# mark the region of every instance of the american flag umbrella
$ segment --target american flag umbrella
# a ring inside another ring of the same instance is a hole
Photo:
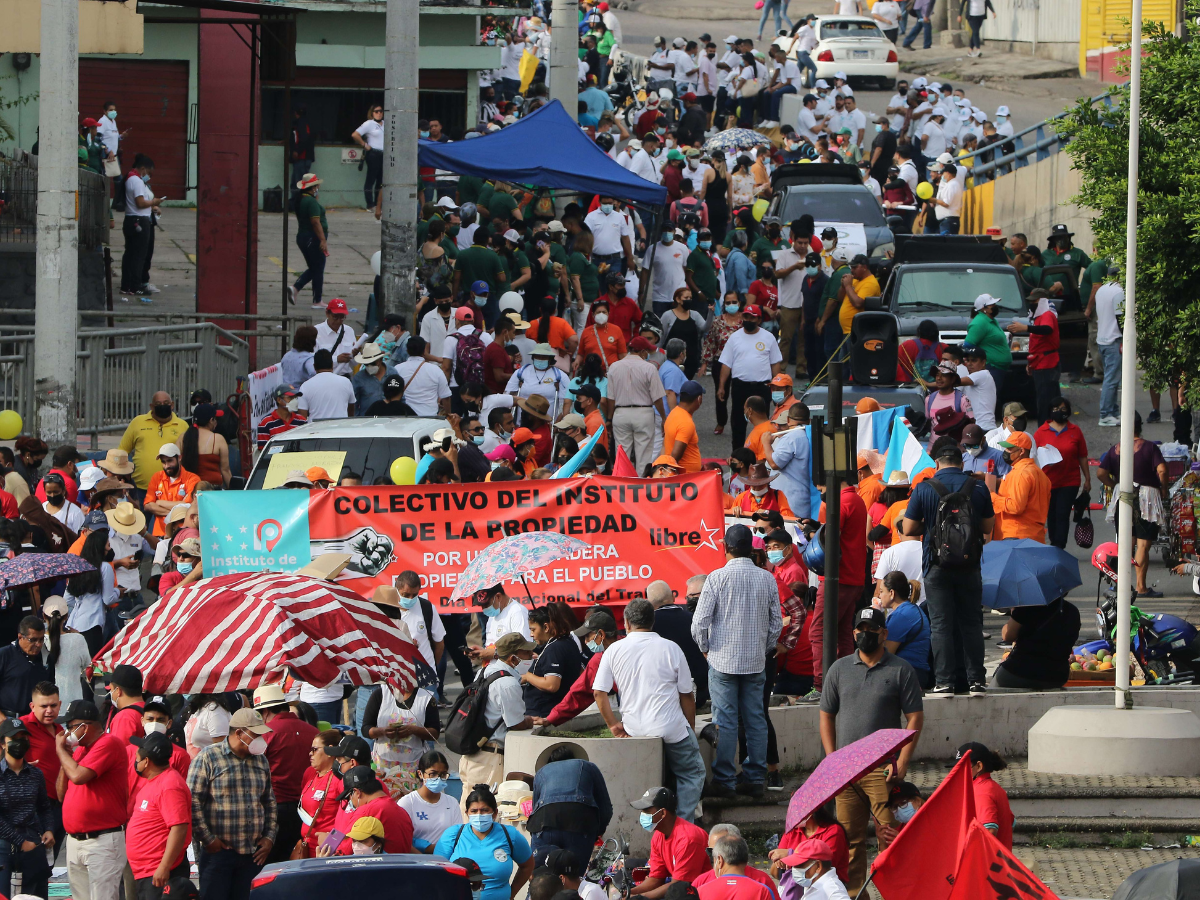
[[[15,587],[32,584],[45,580],[70,576],[96,570],[94,566],[77,555],[64,553],[24,553],[0,563],[0,582],[6,587]]]
[[[785,831],[789,831],[809,817],[816,809],[838,794],[847,786],[882,763],[917,736],[917,732],[904,729],[881,729],[844,747],[825,757],[790,799],[785,822]]]
[[[138,616],[98,654],[96,661],[106,672],[123,663],[135,666],[142,672],[146,689],[152,693],[215,693],[246,689],[281,680],[288,669],[299,679],[323,687],[345,677],[354,685],[390,682],[406,692],[416,685],[416,649],[385,614],[348,588],[309,576],[275,573],[237,573],[202,580],[173,592]]]
[[[491,545],[474,557],[460,576],[451,597],[451,601],[470,595],[479,590],[505,582],[524,581],[524,576],[540,568],[589,548],[588,544],[580,539],[550,531],[533,531],[507,537]]]

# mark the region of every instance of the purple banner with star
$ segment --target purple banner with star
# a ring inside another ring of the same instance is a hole
[[[206,577],[242,572],[272,571],[291,572],[306,566],[311,561],[309,519],[309,491],[294,489],[280,489],[267,491],[206,491],[199,494],[199,509],[203,570]]]

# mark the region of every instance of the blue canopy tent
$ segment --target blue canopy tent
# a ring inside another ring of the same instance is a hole
[[[667,190],[630,172],[607,155],[570,117],[556,99],[509,126],[479,138],[451,143],[441,143],[425,140],[418,140],[419,166],[440,168],[454,173],[524,185],[607,195],[629,202],[660,207],[667,201]]]

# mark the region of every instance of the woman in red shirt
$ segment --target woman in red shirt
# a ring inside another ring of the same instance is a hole
[[[1059,381],[1059,349],[1060,337],[1057,312],[1044,290],[1030,291],[1029,301],[1038,301],[1030,325],[1013,322],[1006,330],[1014,334],[1028,333],[1030,337],[1027,366],[1030,377],[1034,384],[1039,422],[1044,423],[1048,420],[1052,401],[1060,396]]]
[[[314,736],[310,750],[310,767],[305,773],[299,808],[299,815],[302,821],[301,840],[305,846],[305,857],[315,857],[319,841],[318,835],[328,833],[333,829],[338,810],[337,796],[342,790],[341,780],[334,773],[335,759],[324,752],[326,748],[339,745],[342,733],[329,729]]]
[[[747,292],[749,303],[757,304],[764,312],[764,327],[773,333],[777,331],[778,307],[778,289],[773,260],[768,260],[760,268],[760,277],[749,285]]]
[[[827,805],[818,808],[804,821],[787,832],[780,839],[778,848],[770,852],[771,874],[778,880],[781,900],[798,900],[803,892],[791,877],[783,869],[782,860],[791,854],[792,849],[804,841],[811,839],[824,841],[833,851],[833,864],[839,878],[844,884],[848,876],[849,852],[845,829],[838,822]]]
[[[579,339],[575,370],[577,375],[588,354],[602,355],[605,374],[610,364],[625,356],[627,351],[626,339],[619,326],[610,321],[610,309],[606,299],[601,298],[591,305],[591,322],[585,326],[579,335]]]
[[[1006,792],[991,777],[991,773],[1005,769],[1007,764],[1000,756],[979,742],[969,742],[959,747],[955,759],[961,759],[966,752],[970,752],[976,820],[990,831],[1006,849],[1011,850],[1013,845],[1012,831],[1014,819]]]
[[[1061,549],[1065,548],[1068,537],[1071,512],[1081,488],[1085,494],[1090,492],[1091,480],[1085,436],[1079,427],[1071,422],[1072,406],[1069,400],[1056,396],[1049,408],[1049,420],[1043,422],[1033,436],[1039,448],[1053,446],[1061,453],[1063,461],[1042,467],[1043,471],[1051,481],[1051,488],[1047,527],[1050,542]]]

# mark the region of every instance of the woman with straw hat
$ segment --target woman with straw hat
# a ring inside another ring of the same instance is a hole
[[[294,305],[298,292],[311,282],[313,298],[312,308],[325,308],[321,300],[325,263],[329,254],[327,240],[329,232],[324,207],[316,200],[322,180],[310,171],[295,185],[301,194],[296,205],[297,227],[296,242],[308,266],[289,290],[289,299]]]

